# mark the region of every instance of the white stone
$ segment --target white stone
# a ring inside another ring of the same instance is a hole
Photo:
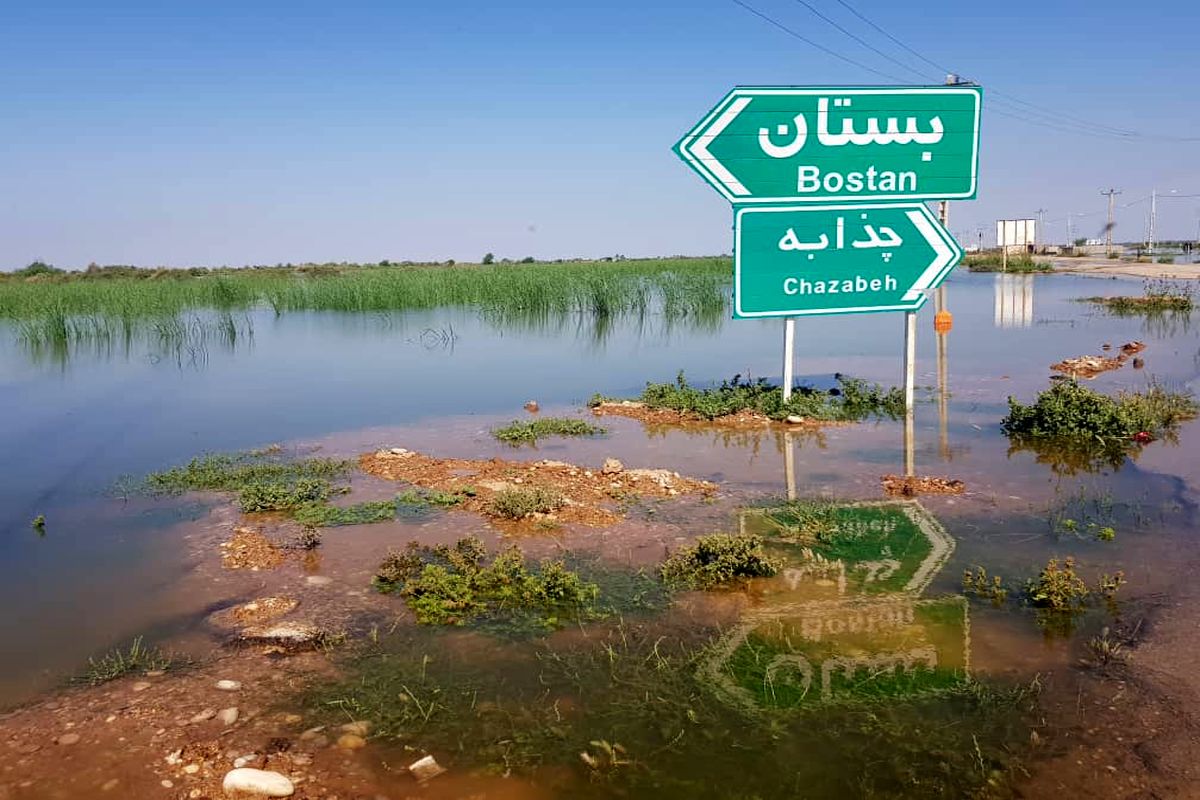
[[[226,726],[231,726],[238,720],[239,714],[239,709],[236,707],[232,707],[224,709],[217,713],[217,717],[222,724]]]
[[[447,771],[439,765],[432,756],[426,756],[407,767],[409,771],[418,782],[425,782],[440,775]]]
[[[223,691],[239,691],[242,687],[242,683],[238,681],[226,679],[218,680],[215,686],[216,688]]]
[[[287,797],[292,795],[295,790],[293,783],[285,776],[277,772],[246,768],[239,768],[231,771],[225,775],[222,786],[223,790],[227,793],[238,791],[270,797]]]
[[[233,764],[235,768],[241,768],[257,759],[258,755],[255,753],[250,753],[238,757],[233,760]]]
[[[801,424],[805,421],[802,416],[794,415],[788,415],[785,420],[787,424]]]
[[[311,586],[326,586],[333,583],[333,579],[327,576],[315,575],[311,575],[306,578],[306,583]]]

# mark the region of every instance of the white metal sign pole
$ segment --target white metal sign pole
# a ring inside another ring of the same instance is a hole
[[[914,443],[913,439],[914,417],[915,364],[916,350],[916,312],[909,311],[905,312],[904,357],[905,449],[905,470],[907,476],[913,476],[915,470]]]
[[[793,386],[795,317],[787,317],[785,321],[783,369],[783,400],[785,404],[790,401]]]

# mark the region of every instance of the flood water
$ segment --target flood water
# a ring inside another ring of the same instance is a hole
[[[0,627],[0,706],[21,703],[72,675],[89,656],[140,635],[202,651],[208,636],[203,620],[211,610],[255,594],[260,578],[223,576],[213,565],[212,542],[226,534],[238,516],[221,497],[152,500],[130,489],[137,478],[205,453],[276,445],[341,457],[396,445],[442,457],[550,458],[594,467],[613,456],[630,466],[662,467],[719,484],[717,502],[664,505],[654,517],[633,515],[610,530],[563,530],[553,541],[636,567],[654,565],[675,545],[702,533],[761,524],[738,509],[789,493],[877,501],[880,475],[904,470],[903,424],[886,420],[802,434],[645,428],[632,420],[607,418],[608,435],[583,441],[555,440],[518,452],[489,438],[489,427],[523,416],[522,403],[537,399],[544,413],[578,414],[592,393],[634,397],[647,381],[669,381],[682,369],[692,383],[710,384],[735,374],[779,380],[782,327],[780,321],[596,320],[581,318],[499,322],[470,310],[389,315],[245,313],[237,341],[211,340],[182,348],[148,340],[48,354],[23,346],[14,328],[0,330]],[[1140,282],[1065,276],[957,275],[945,287],[954,322],[940,366],[930,302],[919,316],[915,458],[917,472],[963,479],[967,495],[922,499],[937,535],[903,528],[884,555],[895,558],[894,587],[877,597],[852,573],[836,576],[788,573],[751,591],[752,613],[728,607],[713,617],[728,623],[718,651],[734,661],[766,648],[774,659],[723,690],[732,703],[796,703],[844,692],[856,668],[926,661],[1016,682],[1073,658],[1071,637],[1050,635],[1030,618],[959,598],[962,571],[977,564],[1013,580],[1034,575],[1050,556],[1075,555],[1090,574],[1124,569],[1131,597],[1172,590],[1178,553],[1193,546],[1200,475],[1197,424],[1185,424],[1179,442],[1156,442],[1118,470],[1072,470],[1011,449],[999,426],[1009,395],[1028,401],[1048,385],[1050,363],[1139,339],[1145,367],[1126,366],[1088,383],[1107,392],[1148,386],[1200,389],[1200,318],[1116,318],[1075,300],[1082,296],[1137,292]],[[826,386],[839,372],[892,386],[901,382],[902,317],[884,314],[797,321],[798,378]],[[342,529],[315,569],[356,587],[341,600],[350,628],[356,610],[381,615],[399,603],[364,591],[384,551],[411,539],[445,542],[474,531],[498,540],[482,520],[453,512],[440,517]],[[1112,543],[1053,530],[1055,516],[1114,525]],[[887,633],[841,635],[842,627],[865,621]],[[356,493],[383,491],[369,480],[354,478]],[[37,514],[46,516],[44,536],[30,526]]]

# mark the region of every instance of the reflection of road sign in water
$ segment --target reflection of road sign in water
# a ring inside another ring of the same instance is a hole
[[[836,603],[805,603],[775,607],[760,617],[752,617],[719,642],[714,658],[707,664],[707,675],[730,701],[746,708],[781,709],[867,697],[896,697],[955,686],[968,676],[969,664],[967,603],[962,597],[918,601],[904,594]]]
[[[918,309],[926,300],[925,290],[938,286],[962,256],[961,248],[923,204],[859,204],[817,207],[778,206],[737,208],[735,212],[735,317],[787,316]]]
[[[981,88],[950,85],[946,87],[851,88],[744,87],[734,89],[674,147],[678,155],[732,203],[738,204],[843,200],[913,200],[971,198],[976,192]]]
[[[798,514],[787,506],[744,512],[742,522],[744,532],[760,532],[786,550],[789,557],[769,604],[756,610],[722,640],[703,669],[729,701],[748,708],[784,709],[863,696],[896,696],[954,686],[968,675],[967,605],[961,596],[930,601],[917,599],[949,557],[955,544],[942,526],[918,503],[885,502],[839,505],[827,516]]]

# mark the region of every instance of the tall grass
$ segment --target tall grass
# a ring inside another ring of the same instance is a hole
[[[617,316],[631,315],[640,318],[659,311],[665,318],[710,321],[723,316],[728,304],[730,273],[729,259],[709,258],[480,266],[414,267],[354,267],[322,269],[244,269],[196,274],[186,271],[158,271],[145,276],[89,277],[87,273],[22,278],[0,277],[0,318],[18,322],[20,338],[36,346],[128,339],[149,329],[182,339],[171,331],[192,331],[191,337],[218,335],[183,319],[188,312],[212,311],[229,312],[269,307],[279,314],[298,311],[369,312],[425,310],[443,307],[469,307],[483,310],[493,321],[536,325],[569,315],[588,317],[600,328]],[[224,321],[224,339],[236,341],[240,329]]]

